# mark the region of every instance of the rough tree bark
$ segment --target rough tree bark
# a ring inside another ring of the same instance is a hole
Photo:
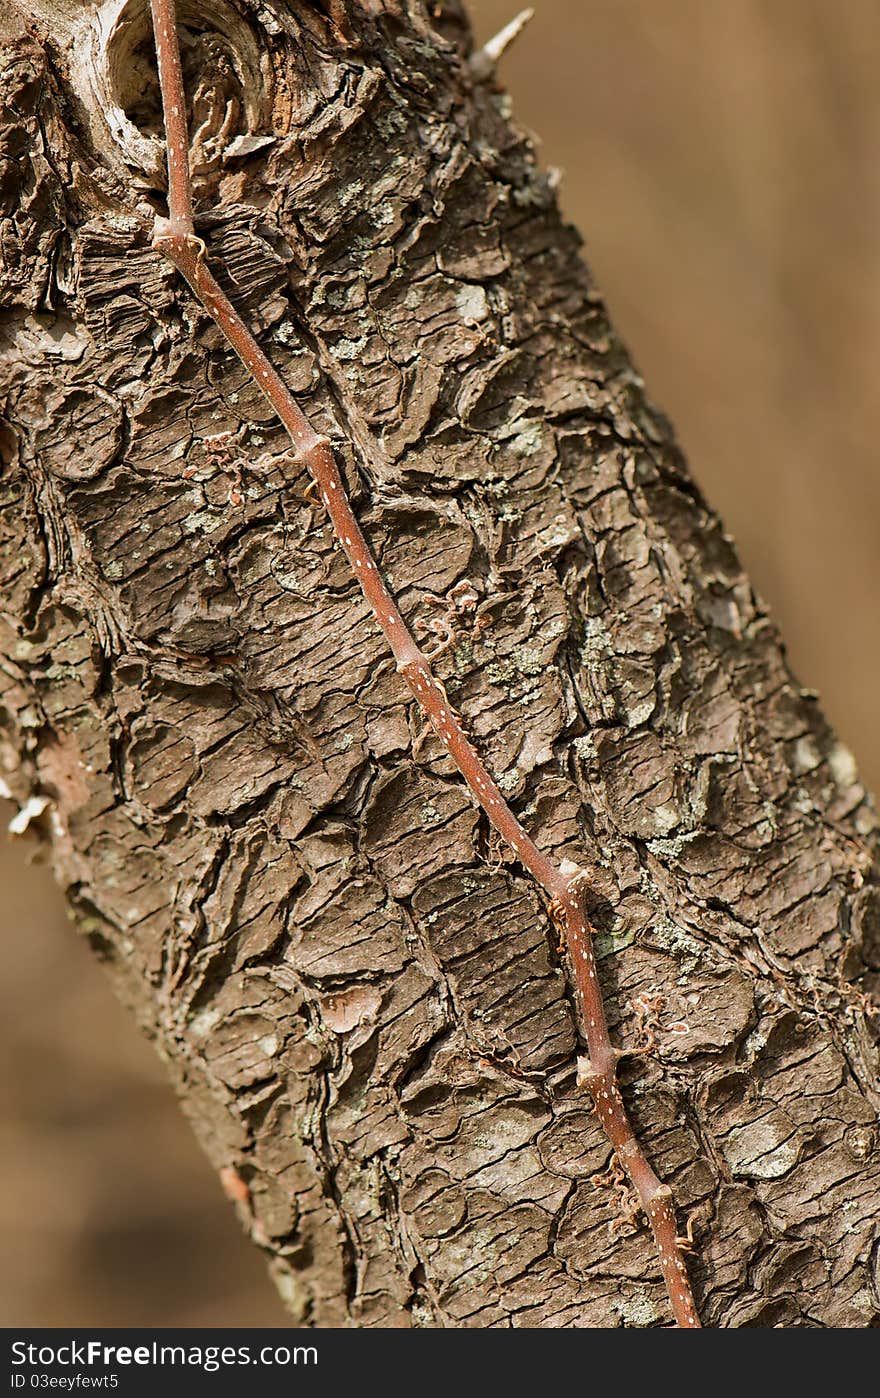
[[[41,0],[4,21],[2,71],[2,431],[0,676],[3,780],[43,826],[79,924],[166,1062],[189,1118],[297,1320],[318,1325],[641,1326],[667,1323],[666,1299],[645,1229],[622,1227],[606,1142],[574,1077],[579,1028],[551,924],[530,880],[492,840],[435,737],[427,737],[280,427],[214,328],[149,241],[163,181],[158,98],[145,0]],[[705,1325],[867,1327],[878,1321],[877,994],[880,946],[877,820],[849,756],[787,668],[780,640],[633,369],[503,94],[468,64],[469,32],[458,4],[395,0],[183,0],[200,231],[234,301],[259,326],[265,350],[339,451],[361,520],[406,616],[451,642],[436,667],[489,766],[544,850],[588,867],[606,999],[618,1043],[654,1045],[624,1070],[624,1093],[651,1158],[695,1227],[693,1277]],[[236,434],[231,477],[211,439]]]

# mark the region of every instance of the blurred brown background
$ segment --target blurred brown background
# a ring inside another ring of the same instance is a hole
[[[544,162],[563,168],[563,205],[586,236],[586,252],[653,396],[674,420],[696,476],[734,534],[759,590],[772,606],[801,679],[821,692],[826,710],[875,788],[880,778],[880,735],[873,721],[880,672],[876,640],[880,595],[880,475],[878,471],[880,319],[880,5],[868,0],[535,0],[536,17],[501,65],[519,119],[541,136]],[[45,869],[25,865],[25,850],[0,844],[3,964],[0,1017],[5,1067],[0,1105],[3,1187],[0,1193],[0,1325],[284,1324],[284,1314],[163,1083],[163,1074],[72,932]],[[486,38],[514,15],[517,0],[470,0],[479,35]]]

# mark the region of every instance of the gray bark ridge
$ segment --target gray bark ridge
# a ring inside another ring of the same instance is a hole
[[[49,796],[42,822],[78,922],[167,1064],[185,1110],[297,1321],[320,1326],[653,1326],[669,1320],[647,1230],[621,1222],[607,1145],[574,1076],[578,1028],[551,926],[535,889],[489,834],[435,738],[427,737],[278,423],[197,305],[149,244],[161,152],[144,5],[40,3],[41,25],[8,25],[0,74],[3,350],[0,503],[0,758],[16,797]],[[788,669],[779,637],[632,366],[504,94],[466,67],[467,26],[456,5],[191,2],[183,5],[201,231],[216,271],[318,428],[336,442],[361,520],[405,615],[427,631],[448,613],[452,640],[436,668],[474,740],[543,850],[589,868],[604,988],[617,1043],[654,1042],[624,1073],[623,1091],[651,1159],[695,1228],[694,1284],[707,1326],[867,1327],[878,1324],[877,994],[880,952],[877,818],[850,756]],[[245,499],[237,506],[210,439],[232,432]],[[478,593],[477,619],[454,606],[460,583]]]

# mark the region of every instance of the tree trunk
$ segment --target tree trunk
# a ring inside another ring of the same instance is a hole
[[[2,759],[7,785],[44,830],[78,924],[167,1064],[187,1115],[297,1321],[320,1326],[646,1326],[669,1323],[666,1300],[648,1234],[622,1214],[606,1141],[574,1076],[579,1027],[555,933],[530,879],[493,839],[437,739],[427,735],[279,423],[186,287],[151,246],[152,212],[163,210],[161,124],[146,0],[42,0],[5,20],[2,74],[3,475],[0,508]],[[436,669],[478,748],[543,850],[589,868],[604,990],[616,1042],[653,1047],[623,1069],[623,1091],[647,1151],[694,1231],[693,1278],[705,1325],[865,1327],[878,1323],[877,995],[880,949],[877,819],[848,754],[787,668],[780,640],[621,346],[530,146],[490,77],[468,64],[469,34],[458,4],[405,0],[180,0],[200,229],[212,267],[313,420],[335,443],[364,529],[407,618],[446,647]]]

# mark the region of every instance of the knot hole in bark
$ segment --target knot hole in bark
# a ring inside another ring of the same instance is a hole
[[[229,166],[270,141],[271,66],[252,29],[226,0],[178,0],[177,9],[190,139],[190,159],[196,197],[214,196],[217,179]],[[161,99],[156,68],[149,0],[106,0],[94,19],[95,87],[102,89],[105,115],[127,162],[144,175],[147,188],[165,188],[164,138]]]

